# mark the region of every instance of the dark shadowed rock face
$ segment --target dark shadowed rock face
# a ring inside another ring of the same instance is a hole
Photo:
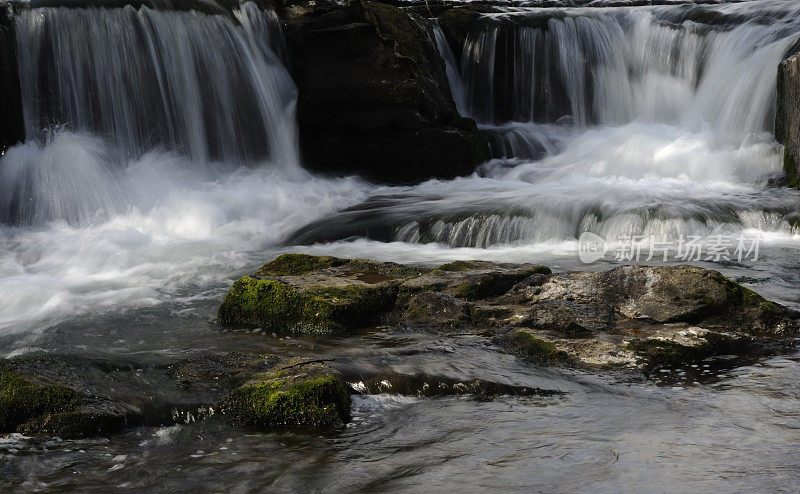
[[[279,331],[322,333],[342,333],[377,322],[436,332],[469,332],[492,337],[499,345],[530,360],[541,363],[600,368],[641,368],[700,360],[718,354],[750,354],[772,346],[787,344],[797,332],[797,314],[710,270],[688,266],[623,266],[604,272],[581,272],[554,274],[544,266],[503,264],[480,261],[451,262],[433,270],[406,267],[397,264],[287,254],[265,265],[256,275],[245,277],[235,283],[219,310],[220,323],[236,327],[264,326]]]
[[[472,120],[460,117],[450,94],[443,63],[428,35],[423,19],[393,6],[370,2],[353,2],[349,7],[332,7],[329,3],[296,3],[285,8],[283,16],[288,26],[296,64],[295,77],[299,89],[298,120],[304,165],[315,170],[334,173],[357,173],[385,182],[412,183],[431,177],[452,177],[471,173],[488,155],[488,148]]]
[[[20,94],[15,53],[15,39],[11,9],[7,4],[0,2],[0,153],[4,152],[8,147],[24,140],[24,132]]]
[[[776,139],[785,146],[784,167],[789,184],[796,188],[800,188],[800,40],[788,52],[778,68],[776,130]]]

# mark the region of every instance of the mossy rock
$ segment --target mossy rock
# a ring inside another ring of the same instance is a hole
[[[363,259],[342,259],[334,257],[299,254],[284,254],[261,267],[256,275],[242,277],[234,283],[218,311],[218,321],[227,327],[265,328],[296,333],[324,334],[341,332],[378,323],[393,309],[401,281],[429,272],[429,269]]]
[[[246,383],[229,394],[226,398],[222,407],[223,411],[235,424],[266,429],[286,428],[317,429],[331,429],[340,427],[349,420],[351,399],[349,388],[338,373],[329,367],[315,361],[295,359],[269,372],[255,375]]]
[[[327,268],[341,265],[350,261],[334,257],[324,256],[315,256],[304,254],[283,254],[272,261],[268,262],[259,269],[256,274],[260,276],[297,276]]]
[[[438,327],[442,329],[453,330],[462,329],[470,323],[469,305],[457,300],[451,295],[435,292],[424,292],[409,297],[409,301],[405,305],[405,310],[400,318],[403,323],[418,326]]]
[[[96,408],[90,406],[72,410],[65,411],[58,413],[41,415],[21,425],[18,430],[25,434],[41,434],[59,437],[63,439],[72,439],[102,436],[122,430],[125,426],[127,421],[125,414],[118,411]]]
[[[391,309],[397,296],[397,286],[385,284],[372,285],[364,284],[311,288],[301,290],[283,281],[272,279],[262,279],[246,276],[235,282],[218,310],[218,320],[223,325],[237,327],[261,327],[298,333],[327,334],[365,326],[376,323],[382,313]]]
[[[73,389],[65,386],[54,385],[36,382],[6,367],[0,366],[0,432],[13,432],[22,424],[34,419],[76,409],[82,401],[81,395]]]
[[[549,364],[568,364],[572,363],[573,359],[567,352],[558,349],[557,344],[534,336],[529,332],[522,330],[518,330],[511,334],[509,343],[513,351],[519,355],[532,362]]]

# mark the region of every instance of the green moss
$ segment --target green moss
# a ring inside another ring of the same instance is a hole
[[[380,313],[391,308],[396,297],[397,288],[393,286],[348,285],[342,287],[311,289],[301,292],[292,286],[277,280],[261,280],[246,276],[235,282],[218,311],[218,320],[223,325],[237,327],[263,327],[302,333],[331,333],[371,324],[379,317]]]
[[[366,259],[353,259],[348,261],[345,270],[347,274],[367,282],[372,278],[376,282],[387,281],[391,279],[416,277],[431,271],[430,269],[417,267],[413,267],[387,262],[378,262]]]
[[[764,298],[754,291],[735,282],[718,273],[716,276],[719,282],[723,284],[726,292],[726,303],[737,306],[750,307],[759,306],[766,302]]]
[[[13,431],[23,423],[40,416],[74,409],[80,404],[80,395],[70,387],[34,383],[23,376],[7,368],[0,367],[0,431],[8,432]]]
[[[306,273],[344,264],[348,262],[347,260],[326,256],[315,256],[303,254],[284,254],[261,267],[256,274],[260,276],[298,276]]]
[[[338,375],[331,373],[316,376],[299,382],[289,383],[268,372],[231,393],[226,400],[226,412],[230,414],[238,424],[268,428],[294,427],[333,428],[347,421],[349,417],[350,397],[348,389]]]
[[[558,349],[555,343],[538,338],[527,332],[519,330],[513,333],[511,337],[512,345],[516,352],[531,361],[547,363],[569,363],[572,359],[567,352]]]

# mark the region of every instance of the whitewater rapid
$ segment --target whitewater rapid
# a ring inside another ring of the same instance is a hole
[[[143,308],[169,307],[187,296],[214,307],[231,280],[278,253],[291,251],[431,264],[465,258],[547,263],[558,269],[586,268],[577,262],[577,238],[587,230],[610,240],[626,235],[680,235],[748,234],[763,239],[767,257],[747,265],[723,267],[773,273],[778,298],[790,299],[788,267],[798,240],[798,192],[773,185],[782,177],[781,146],[775,142],[769,122],[774,115],[775,68],[797,29],[797,7],[790,2],[770,3],[772,23],[736,20],[717,28],[682,19],[668,7],[627,9],[576,9],[550,22],[549,29],[508,26],[503,22],[541,9],[520,9],[485,19],[487,27],[470,35],[459,64],[440,33],[431,31],[443,55],[459,109],[475,117],[490,136],[495,157],[470,176],[448,181],[432,180],[413,187],[382,187],[354,177],[320,177],[304,172],[297,155],[294,110],[296,91],[283,64],[287,56],[273,14],[248,3],[238,14],[238,23],[219,16],[137,9],[32,9],[23,14],[18,39],[21,61],[28,142],[9,149],[0,161],[0,333],[34,336],[65,321],[82,320]],[[502,85],[494,78],[498,33],[516,42],[516,71]],[[563,87],[562,109],[539,105],[543,81]],[[149,51],[114,41],[116,29],[131,29]],[[179,89],[203,84],[202,70],[211,70],[214,84],[196,94]],[[727,19],[753,6],[720,6],[718,15]],[[57,89],[47,100],[36,91],[43,79]],[[159,133],[146,132],[153,114],[161,114]],[[82,101],[84,87],[95,84],[96,100]],[[536,67],[552,67],[548,80],[530,72]],[[62,60],[49,72],[35,60]],[[221,40],[196,48],[199,35]],[[131,80],[130,92],[113,92],[123,80]],[[242,130],[243,123],[256,121],[255,129]],[[213,112],[199,111],[213,100]],[[169,62],[184,55],[180,66]]]

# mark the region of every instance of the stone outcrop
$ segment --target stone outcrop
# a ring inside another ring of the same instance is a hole
[[[449,263],[432,270],[389,263],[287,254],[265,265],[260,271],[236,282],[220,308],[219,321],[233,327],[264,327],[276,331],[341,334],[361,327],[382,323],[444,333],[467,332],[491,337],[500,346],[538,363],[597,368],[623,368],[636,369],[698,361],[717,354],[752,354],[771,347],[789,344],[792,336],[797,334],[797,313],[765,298],[714,271],[688,266],[623,266],[604,272],[581,272],[553,274],[545,266],[500,264],[483,261],[464,261]]]
[[[775,133],[777,140],[785,146],[784,157],[784,169],[786,173],[788,183],[795,188],[800,188],[800,40],[788,52],[778,67],[777,89],[777,107]]]
[[[427,33],[424,19],[399,8],[377,2],[357,1],[342,7],[323,2],[302,2],[284,6],[281,14],[287,26],[295,64],[294,75],[299,91],[297,114],[303,163],[310,169],[332,173],[357,173],[383,182],[410,183],[433,177],[452,177],[472,173],[476,166],[488,158],[488,147],[472,120],[459,116],[450,93],[443,63]]]

